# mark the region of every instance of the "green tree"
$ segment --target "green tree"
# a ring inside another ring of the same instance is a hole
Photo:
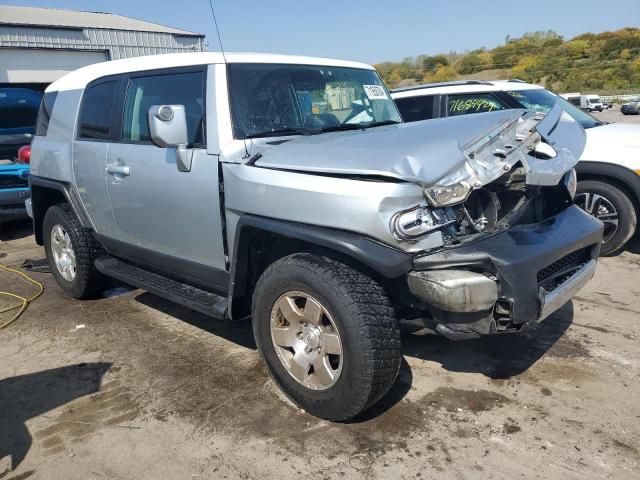
[[[443,82],[453,80],[457,77],[457,72],[453,66],[439,65],[434,73],[427,73],[423,80],[426,82]]]
[[[625,28],[618,31],[582,34],[566,41],[558,34],[550,30],[526,33],[520,37],[507,36],[504,44],[490,50],[482,48],[465,53],[450,52],[446,54],[426,55],[406,58],[400,62],[383,62],[376,67],[386,83],[392,87],[422,81],[430,82],[445,81],[486,71],[481,78],[491,78],[491,71],[497,69],[509,71],[511,76],[532,82],[537,82],[559,91],[599,91],[606,93],[622,90],[640,89],[640,28]]]
[[[444,55],[440,54],[441,55],[429,56],[425,56],[421,57],[421,66],[424,71],[429,72],[434,72],[441,66],[449,66],[449,62],[448,58]]]

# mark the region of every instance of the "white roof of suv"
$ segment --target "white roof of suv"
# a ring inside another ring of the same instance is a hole
[[[316,65],[336,67],[343,67],[374,70],[373,66],[363,63],[323,58],[274,54],[254,53],[227,53],[223,54],[219,52],[193,52],[156,55],[130,58],[119,60],[103,62],[83,67],[64,76],[50,85],[46,91],[56,91],[82,89],[93,80],[110,75],[174,67],[229,63],[263,63],[305,65]]]
[[[501,91],[511,91],[535,89],[544,89],[541,86],[527,83],[519,80],[500,80],[492,81],[468,80],[466,81],[459,81],[419,85],[391,90],[391,94],[392,98],[396,99],[420,96],[453,93],[471,93]]]

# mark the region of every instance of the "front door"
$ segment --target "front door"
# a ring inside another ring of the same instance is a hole
[[[124,78],[124,105],[122,118],[117,127],[120,131],[119,140],[109,145],[106,169],[109,197],[120,241],[120,253],[147,264],[200,280],[215,280],[207,277],[225,269],[219,197],[218,170],[218,156],[207,154],[205,142],[205,91],[206,77],[204,68],[144,72]],[[184,105],[187,117],[189,142],[189,153],[193,155],[191,172],[181,172],[177,169],[175,148],[160,148],[151,142],[148,121],[148,111],[151,106],[165,104]]]

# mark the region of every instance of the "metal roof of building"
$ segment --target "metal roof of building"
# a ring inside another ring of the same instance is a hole
[[[109,13],[81,11],[0,5],[0,24],[11,25],[53,27],[71,29],[108,29],[132,31],[153,32],[190,36],[204,37],[204,35],[197,33],[165,26],[136,19]]]

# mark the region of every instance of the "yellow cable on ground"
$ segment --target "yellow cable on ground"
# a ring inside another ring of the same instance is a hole
[[[32,301],[38,298],[44,292],[44,288],[43,284],[33,279],[23,272],[0,264],[0,270],[4,270],[21,276],[32,284],[38,287],[39,291],[31,297],[24,297],[8,292],[0,291],[0,295],[14,298],[19,300],[23,303],[0,310],[0,314],[12,311],[18,309],[17,313],[8,321],[0,325],[0,329],[3,329],[7,327],[17,320],[24,312]]]

